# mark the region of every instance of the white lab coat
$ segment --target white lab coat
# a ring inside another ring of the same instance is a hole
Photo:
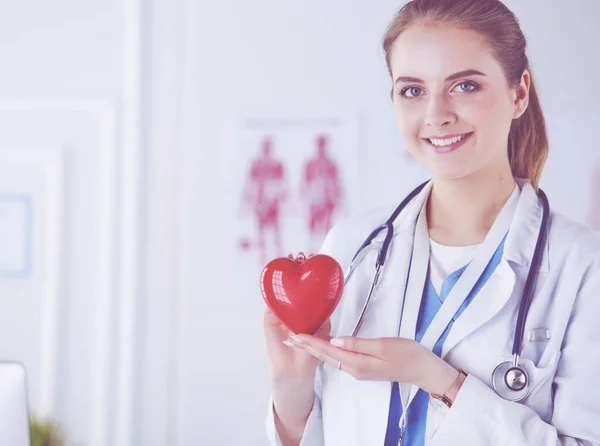
[[[451,409],[435,399],[429,399],[426,440],[427,446],[564,445],[600,445],[600,234],[555,213],[551,214],[550,228],[535,292],[527,319],[521,362],[530,376],[531,394],[521,403],[505,401],[492,390],[490,379],[497,364],[510,358],[518,307],[540,226],[542,209],[534,189],[528,181],[520,180],[521,192],[500,264],[476,298],[454,324],[443,347],[442,358],[452,365],[469,373]],[[315,385],[315,401],[301,444],[311,446],[383,446],[387,427],[391,382],[361,381],[322,362],[318,369]],[[405,209],[394,224],[395,234],[383,274],[359,334],[364,339],[399,336],[400,317],[417,216],[430,191],[430,183]],[[359,218],[351,218],[339,223],[329,234],[322,251],[338,260],[345,269],[365,237],[378,225],[387,220],[393,209],[385,209]],[[333,336],[350,335],[366,297],[373,273],[374,254],[365,259],[350,281],[340,304],[331,318]],[[270,445],[281,445],[275,429],[272,406],[270,401],[266,425]],[[527,333],[537,328],[549,328],[550,340],[534,342],[527,340]],[[414,321],[401,321],[409,327]]]

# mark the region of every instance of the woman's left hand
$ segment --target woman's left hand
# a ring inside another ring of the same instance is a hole
[[[416,341],[404,338],[389,338],[367,339],[352,337],[341,337],[328,340],[304,334],[292,336],[296,348],[301,348],[335,368],[341,363],[341,370],[350,374],[359,380],[399,382],[414,384],[429,393],[443,394],[451,385],[458,376],[458,371],[453,367]]]

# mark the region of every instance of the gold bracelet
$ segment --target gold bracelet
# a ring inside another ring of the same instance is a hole
[[[445,403],[449,408],[451,408],[461,387],[463,383],[467,377],[467,373],[461,369],[458,371],[459,375],[446,392],[442,395],[435,394],[431,394],[431,397],[438,399]]]

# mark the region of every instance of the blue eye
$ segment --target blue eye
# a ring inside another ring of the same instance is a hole
[[[421,88],[417,87],[407,87],[403,89],[402,89],[400,93],[401,97],[411,98],[415,98],[421,95],[423,91]]]
[[[473,82],[469,81],[465,81],[460,83],[455,87],[455,90],[459,88],[460,86],[460,90],[463,90],[457,92],[465,93],[469,93],[475,91],[479,89],[478,85]]]

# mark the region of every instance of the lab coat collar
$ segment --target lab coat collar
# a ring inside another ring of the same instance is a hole
[[[434,182],[430,179],[423,188],[407,205],[405,209],[398,217],[394,223],[394,229],[396,234],[402,231],[407,232],[412,236],[414,235],[418,217],[422,209],[430,194]]]
[[[504,258],[521,266],[526,267],[530,267],[534,252],[542,219],[543,208],[536,191],[530,181],[526,179],[518,178],[517,181],[521,191],[517,207],[511,228],[507,236],[504,249]],[[550,269],[549,258],[549,248],[547,242],[543,249],[543,255],[539,270],[546,273]]]

